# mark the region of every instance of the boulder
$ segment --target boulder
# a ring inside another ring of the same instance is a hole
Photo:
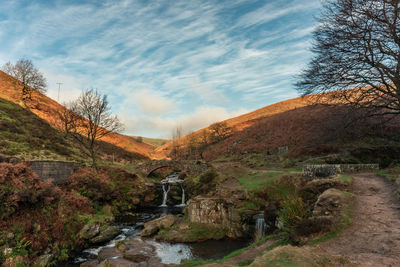
[[[100,232],[100,228],[101,224],[99,223],[90,223],[92,224],[87,224],[82,228],[78,234],[79,237],[86,240],[89,239],[93,238],[95,236]]]
[[[103,261],[107,259],[111,259],[115,257],[122,257],[123,255],[124,254],[115,247],[111,247],[109,248],[102,248],[98,254],[98,259],[99,261]]]
[[[249,225],[245,222],[254,214],[247,216],[248,214],[244,212],[239,212],[239,210],[235,209],[234,205],[229,199],[217,197],[197,197],[187,202],[186,213],[187,213],[189,222],[194,223],[201,223],[223,228],[228,238],[240,238],[249,234]]]
[[[98,260],[91,260],[80,264],[80,267],[97,267],[98,265]]]
[[[112,239],[119,234],[119,227],[117,226],[108,226],[103,229],[102,231],[100,228],[100,231],[97,236],[94,237],[89,240],[92,244],[102,243],[108,241]]]
[[[171,214],[170,214],[154,220],[153,220],[144,224],[144,228],[141,233],[141,236],[145,237],[147,236],[151,236],[157,233],[160,229],[161,228],[165,228],[170,227],[175,223],[175,219],[173,215]]]
[[[122,258],[119,258],[115,259],[108,259],[101,262],[97,267],[139,267],[140,265],[138,264]]]
[[[317,179],[307,183],[306,185],[299,190],[299,194],[302,198],[304,202],[309,204],[310,205],[314,205],[318,198],[318,196],[328,189],[330,188],[334,188],[343,190],[349,186],[349,183],[335,179]]]
[[[330,188],[322,193],[318,198],[317,202],[316,202],[314,207],[313,214],[315,216],[326,216],[330,215],[339,218],[342,213],[342,207],[346,202],[346,197],[345,192],[342,191],[334,188]]]

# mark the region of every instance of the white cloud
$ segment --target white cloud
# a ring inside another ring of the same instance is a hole
[[[174,129],[181,126],[183,131],[186,134],[205,127],[215,122],[238,116],[249,111],[245,109],[239,109],[230,113],[224,107],[208,106],[201,106],[187,114],[179,115],[175,117],[156,116],[158,117],[141,116],[133,117],[123,113],[120,117],[125,126],[127,132],[133,132],[137,135],[143,135],[143,133],[148,133],[150,129],[154,132],[159,134],[153,136],[156,137],[171,138],[171,135]]]
[[[204,126],[212,121],[236,114],[227,111],[234,105],[244,107],[241,111],[272,103],[272,93],[283,97],[295,94],[291,86],[291,79],[309,56],[309,35],[313,28],[312,24],[296,18],[299,13],[318,8],[318,0],[267,1],[265,5],[247,12],[240,6],[258,2],[249,0],[215,1],[200,0],[184,1],[147,1],[126,0],[122,1],[91,1],[74,5],[69,1],[59,1],[55,4],[46,6],[37,2],[22,6],[22,2],[14,1],[9,4],[0,4],[0,13],[9,14],[6,20],[0,22],[0,41],[2,45],[0,60],[16,60],[22,57],[29,57],[42,68],[49,81],[49,97],[57,98],[57,82],[62,82],[61,101],[77,98],[82,89],[93,87],[110,96],[114,108],[130,125],[127,132],[137,135],[136,130],[143,134],[156,136],[158,131],[163,135],[179,122],[189,130]],[[284,21],[257,31],[250,27],[289,17],[290,21]],[[239,9],[233,17],[223,15],[231,9]]]
[[[145,114],[155,115],[159,115],[169,113],[177,109],[172,100],[160,95],[156,92],[145,89],[133,93],[130,97],[129,101],[132,103],[136,103],[141,109]]]

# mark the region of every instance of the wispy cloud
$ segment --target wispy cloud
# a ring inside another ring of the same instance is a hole
[[[79,90],[94,87],[109,95],[115,112],[128,112],[130,117],[143,117],[149,127],[138,127],[137,118],[134,123],[127,117],[127,134],[156,136],[168,133],[167,125],[185,124],[190,129],[203,126],[216,118],[205,120],[194,114],[209,114],[208,110],[230,117],[237,112],[267,105],[295,94],[292,85],[292,78],[309,58],[310,36],[315,23],[312,17],[318,12],[320,5],[318,0],[303,1],[299,0],[249,1],[237,0],[225,1],[191,0],[142,2],[135,0],[113,1],[73,1],[61,0],[50,3],[44,0],[31,2],[16,0],[0,2],[0,64],[23,57],[31,58],[45,73],[49,81],[49,95],[55,98],[58,88],[55,82],[63,82],[61,100],[73,99]]]

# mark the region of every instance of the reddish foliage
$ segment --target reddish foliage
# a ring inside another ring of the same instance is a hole
[[[63,248],[73,248],[80,244],[80,240],[76,238],[76,235],[83,225],[78,219],[79,214],[92,212],[92,202],[87,198],[74,191],[62,190],[57,186],[53,185],[50,181],[43,182],[37,176],[26,164],[18,164],[14,165],[6,163],[0,163],[0,229],[2,230],[0,234],[0,239],[5,240],[4,235],[10,232],[15,234],[15,240],[8,240],[10,247],[16,246],[17,242],[22,240],[30,242],[31,250],[40,252],[51,246],[56,254]]]

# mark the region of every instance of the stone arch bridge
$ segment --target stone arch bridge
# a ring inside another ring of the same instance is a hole
[[[198,175],[204,172],[211,166],[201,161],[177,160],[150,160],[152,161],[147,161],[141,164],[139,168],[147,177],[153,172],[158,169],[168,167],[172,168],[177,171],[183,172],[189,175]]]

